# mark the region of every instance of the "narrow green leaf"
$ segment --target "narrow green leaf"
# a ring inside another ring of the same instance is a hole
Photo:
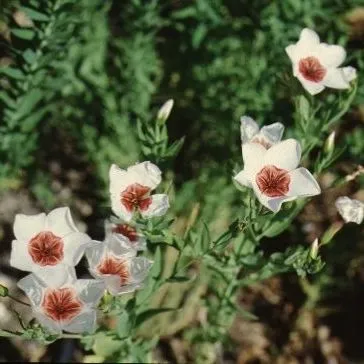
[[[33,89],[30,93],[26,94],[21,100],[17,110],[13,117],[17,120],[20,120],[26,116],[31,113],[31,112],[42,99],[44,94],[41,89]]]
[[[24,77],[24,73],[20,70],[15,68],[7,67],[1,67],[0,70],[0,74],[3,74],[11,78],[18,80],[22,80]]]
[[[133,321],[134,321],[125,309],[118,317],[117,329],[116,330],[118,335],[121,339],[129,336],[133,325]]]
[[[192,39],[192,44],[193,48],[197,49],[200,45],[203,40],[207,34],[207,28],[205,24],[200,24],[197,28],[193,34]]]
[[[34,61],[35,57],[35,53],[34,51],[30,49],[26,49],[23,53],[22,55],[24,59],[28,64],[32,64]]]
[[[168,148],[165,154],[165,157],[169,157],[171,158],[177,156],[183,145],[185,140],[185,137],[184,137],[180,139],[171,144]]]
[[[17,28],[19,29],[12,29],[11,32],[13,34],[17,37],[24,40],[30,40],[34,38],[35,34],[34,30],[28,29],[23,29]]]
[[[36,127],[39,122],[49,110],[48,106],[34,112],[33,112],[27,117],[21,121],[21,128],[22,132],[28,132],[32,130]]]
[[[49,21],[49,19],[48,15],[45,14],[28,7],[24,7],[24,6],[20,9],[31,19],[37,21]]]
[[[162,274],[164,266],[162,250],[162,247],[160,246],[159,245],[156,249],[155,257],[154,258],[154,262],[152,267],[150,271],[151,276],[157,278]]]
[[[299,110],[301,115],[304,120],[308,120],[309,119],[310,111],[310,106],[309,102],[305,96],[300,96],[299,99]]]
[[[167,282],[170,283],[183,283],[188,282],[192,279],[190,277],[184,276],[174,276],[169,278],[165,281]]]
[[[140,326],[142,323],[146,321],[159,314],[172,311],[176,311],[178,309],[176,308],[157,308],[155,309],[151,309],[141,312],[136,318],[136,327]]]

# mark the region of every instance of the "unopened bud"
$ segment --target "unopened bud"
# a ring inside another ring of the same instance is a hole
[[[319,244],[319,242],[317,238],[316,238],[312,244],[311,245],[310,255],[312,259],[316,259],[318,254]]]
[[[325,143],[324,149],[327,154],[328,152],[328,154],[333,152],[335,147],[335,131],[333,131],[328,137]]]
[[[316,259],[318,255],[319,247],[319,241],[317,237],[312,244],[311,246],[310,255],[312,259]]]
[[[163,125],[166,121],[168,118],[170,114],[174,104],[174,100],[172,99],[170,99],[164,103],[160,109],[157,116],[158,123],[159,125]]]
[[[8,295],[8,288],[2,285],[0,285],[0,297],[7,297]]]
[[[343,222],[339,221],[341,222],[336,222],[331,225],[325,232],[322,236],[321,239],[321,245],[325,245],[330,243],[336,234],[341,230],[344,225],[344,222]]]

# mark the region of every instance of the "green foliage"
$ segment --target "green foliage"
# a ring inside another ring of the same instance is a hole
[[[322,93],[314,97],[309,96],[291,75],[291,65],[284,51],[285,46],[296,40],[303,26],[313,27],[325,39],[347,46],[351,65],[364,69],[364,54],[348,41],[348,32],[344,17],[347,10],[361,4],[360,0],[257,1],[203,0],[181,2],[90,0],[20,0],[13,4],[6,4],[3,18],[9,32],[8,54],[10,65],[1,67],[0,189],[26,186],[40,205],[50,208],[58,202],[51,188],[52,179],[48,164],[53,146],[62,143],[61,134],[72,145],[76,158],[84,163],[100,188],[93,206],[98,214],[102,208],[110,164],[115,163],[124,168],[140,160],[151,160],[166,173],[160,189],[169,194],[171,202],[171,216],[149,219],[136,218],[138,225],[147,239],[147,254],[154,262],[143,288],[134,295],[104,296],[99,308],[105,316],[116,319],[112,327],[103,321],[95,334],[81,337],[85,349],[94,351],[90,360],[117,362],[151,362],[153,350],[161,336],[181,331],[193,346],[197,363],[216,361],[214,343],[225,342],[228,330],[237,314],[252,320],[260,318],[236,304],[240,290],[280,274],[295,273],[302,280],[323,270],[325,263],[318,253],[312,256],[310,247],[304,246],[305,234],[297,225],[297,217],[306,206],[308,198],[288,203],[275,215],[266,210],[247,189],[238,190],[230,177],[242,166],[238,118],[249,113],[261,123],[282,122],[287,128],[285,136],[299,139],[303,148],[303,163],[318,176],[329,170],[336,176],[335,162],[342,160],[363,163],[363,131],[357,126],[329,148],[324,145],[333,129],[341,131],[345,114],[364,100],[364,85],[360,80],[349,90]],[[22,331],[12,335],[49,343],[63,336],[50,335],[34,322],[25,325],[19,315]],[[176,105],[168,119],[158,117],[157,108],[173,96]],[[27,23],[19,24],[10,16],[15,9],[27,18]],[[194,318],[201,306],[207,311],[206,319],[202,324]],[[289,238],[287,244],[280,248],[273,246],[283,234]],[[324,235],[322,246],[331,243],[336,232]],[[5,287],[0,287],[0,297],[9,294]],[[0,330],[0,336],[9,336],[8,332]],[[65,153],[66,146],[58,148]],[[331,272],[329,263],[325,272]]]

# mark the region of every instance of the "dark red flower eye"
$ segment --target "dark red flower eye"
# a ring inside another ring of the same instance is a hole
[[[134,183],[126,188],[121,194],[121,202],[129,212],[133,212],[136,208],[142,211],[146,211],[152,202],[152,198],[150,196],[150,188],[141,185],[137,183]]]
[[[131,242],[135,242],[138,240],[138,236],[137,231],[133,226],[126,224],[117,224],[112,230],[112,232],[123,235],[124,236],[128,238]]]
[[[50,318],[55,321],[70,321],[75,317],[81,312],[84,305],[78,298],[75,290],[71,288],[63,288],[59,289],[47,289],[46,291],[41,305],[45,314]]]
[[[268,165],[263,168],[256,176],[256,182],[260,191],[265,195],[269,197],[278,197],[286,195],[289,190],[290,177],[287,171],[283,169],[280,169],[272,165]]]
[[[28,244],[28,251],[34,263],[43,266],[52,266],[56,265],[62,261],[64,256],[63,247],[64,249],[64,244],[62,238],[58,237],[49,231],[41,232],[31,239]]]
[[[111,256],[107,256],[103,258],[103,259],[96,268],[99,273],[105,275],[115,275],[119,277],[120,279],[120,285],[124,285],[128,283],[130,274],[129,273],[129,268],[127,263],[124,259],[118,258]]]
[[[327,71],[326,70],[321,64],[317,58],[315,57],[309,56],[311,57],[304,58],[299,61],[299,71],[305,79],[306,79],[312,82],[318,82],[322,81],[325,76]]]

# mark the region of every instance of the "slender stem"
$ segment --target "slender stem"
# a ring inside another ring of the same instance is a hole
[[[83,335],[79,334],[65,334],[63,333],[60,337],[60,339],[80,339],[84,337]]]
[[[9,330],[1,329],[0,330],[0,337],[15,337],[19,336],[19,333],[13,332]]]
[[[22,301],[23,300],[20,300],[13,296],[8,294],[8,296],[7,297],[15,301],[16,302],[26,306],[30,307],[31,305],[27,303]]]

